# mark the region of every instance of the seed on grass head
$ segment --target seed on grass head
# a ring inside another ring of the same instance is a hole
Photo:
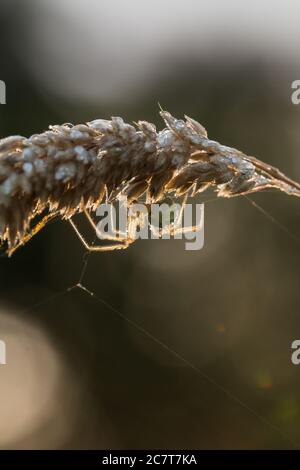
[[[107,200],[113,201],[127,195],[131,201],[145,196],[147,203],[161,200],[171,193],[176,196],[201,192],[210,186],[216,190],[218,196],[227,198],[275,188],[289,195],[300,196],[300,184],[290,179],[277,169],[239,151],[209,139],[205,128],[198,122],[186,115],[184,120],[174,118],[168,111],[160,111],[166,127],[157,133],[154,124],[139,120],[135,126],[128,124],[120,117],[114,117],[110,120],[100,119],[77,125],[68,124],[50,126],[48,130],[27,139],[21,136],[13,136],[0,140],[0,217],[2,229],[2,241],[8,243],[8,250],[11,254],[19,245],[24,243],[53,217],[70,218],[76,213],[95,210],[105,196]],[[30,231],[33,219],[40,214],[45,214],[44,220]]]

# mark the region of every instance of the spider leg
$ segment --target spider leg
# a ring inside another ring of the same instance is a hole
[[[146,216],[147,215],[142,212],[138,212],[131,215],[129,216],[128,221],[128,235],[131,239],[135,240],[136,239],[137,229],[139,227],[141,228],[145,226],[145,222]]]
[[[182,221],[183,217],[184,209],[186,205],[187,196],[186,196],[183,203],[182,209],[180,215],[180,220],[178,217],[177,224],[174,224],[172,234],[176,239],[176,235],[180,235],[188,233],[193,233],[201,231],[203,227],[203,210],[199,213],[200,217],[198,221],[197,219],[195,225],[183,226]],[[196,214],[198,215],[197,211]]]
[[[160,237],[165,234],[171,234],[175,239],[177,234],[179,239],[179,236],[188,233],[193,233],[201,231],[203,227],[203,216],[201,215],[200,219],[195,225],[183,226],[182,221],[183,223],[184,212],[186,205],[188,197],[188,193],[186,193],[182,202],[181,208],[174,222],[170,224],[162,229],[157,229],[153,226],[151,226],[151,229],[155,235]]]
[[[156,236],[161,237],[166,234],[173,235],[180,233],[185,233],[182,229],[182,224],[184,212],[186,205],[189,193],[187,192],[183,198],[180,210],[176,215],[176,219],[170,224],[160,229],[158,229],[155,227],[151,225],[151,230],[155,235]]]
[[[116,236],[114,236],[105,232],[100,229],[98,225],[96,225],[89,212],[84,208],[83,211],[89,223],[95,232],[97,236],[101,239],[104,239],[112,241],[120,242],[120,240],[125,240],[129,239],[127,233],[117,230],[114,227],[113,219],[112,214],[112,208],[110,213],[111,219],[111,225],[113,233],[116,233]]]
[[[172,235],[189,233],[196,232],[200,231],[202,229],[202,225],[201,221],[199,222],[201,223],[190,226],[184,227],[179,227],[173,230]]]
[[[134,242],[134,239],[129,238],[118,243],[107,245],[97,246],[91,245],[88,243],[80,232],[73,220],[70,218],[68,220],[70,224],[74,230],[79,239],[87,251],[91,252],[102,251],[110,251],[115,250],[124,249],[128,248],[129,245]]]
[[[184,197],[182,201],[181,208],[178,215],[173,224],[171,224],[170,231],[171,229],[171,234],[174,235],[175,233],[179,233],[178,231],[182,230],[182,224],[184,212],[189,194],[189,192],[187,192]]]
[[[32,238],[41,230],[42,230],[49,221],[55,218],[58,214],[57,212],[55,213],[50,213],[45,216],[27,233],[23,236],[21,238],[19,242],[13,246],[8,248],[7,252],[9,257],[19,248],[25,244]]]

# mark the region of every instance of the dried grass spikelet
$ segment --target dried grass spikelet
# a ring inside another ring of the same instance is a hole
[[[68,124],[50,126],[46,132],[29,137],[13,136],[0,140],[0,234],[2,241],[8,241],[8,253],[19,243],[24,243],[32,221],[37,215],[49,211],[49,217],[58,216],[68,218],[84,209],[94,210],[105,198],[112,201],[122,195],[127,195],[129,201],[137,200],[146,192],[148,202],[160,201],[168,192],[179,196],[192,189],[193,195],[213,185],[220,197],[230,197],[259,191],[271,187],[276,188],[290,195],[300,196],[300,185],[287,177],[277,169],[266,164],[237,150],[208,139],[206,131],[200,123],[186,116],[184,120],[177,120],[169,112],[161,111],[166,127],[158,133],[154,125],[145,121],[139,121],[135,126],[125,123],[121,117],[114,117],[109,120],[98,119],[88,123],[76,125]]]

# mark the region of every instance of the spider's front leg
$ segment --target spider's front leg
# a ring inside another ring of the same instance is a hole
[[[180,209],[177,213],[174,222],[171,223],[160,229],[158,229],[153,225],[151,223],[151,230],[156,238],[161,238],[165,235],[168,235],[168,239],[172,235],[175,239],[181,239],[183,234],[201,231],[203,225],[201,213],[200,215],[200,219],[196,221],[196,225],[192,225],[192,220],[188,220],[189,224],[185,226],[185,217],[187,204],[187,200],[189,196],[189,192],[187,192],[184,197],[182,201]]]
[[[203,229],[204,218],[204,214],[203,205],[196,204],[196,222],[193,226],[192,219],[192,214],[190,213],[188,218],[187,211],[187,199],[190,193],[186,193],[186,194],[183,200],[181,209],[179,215],[172,228],[172,232],[171,232],[175,239],[177,238],[181,239],[184,234],[199,232]],[[186,221],[186,219],[187,218],[190,220]],[[200,207],[200,213],[198,210]],[[187,223],[190,225],[185,225]],[[191,208],[192,206],[188,207]]]
[[[177,211],[175,218],[173,222],[158,230],[154,228],[154,233],[160,237],[160,238],[164,236],[165,235],[174,236],[178,234],[184,233],[183,230],[184,230],[182,226],[183,224],[184,212],[186,205],[189,193],[187,192],[184,197],[182,201],[181,206],[179,211]]]

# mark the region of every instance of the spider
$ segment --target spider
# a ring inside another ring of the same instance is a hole
[[[118,230],[115,227],[115,223],[113,215],[114,205],[110,206],[110,233],[105,232],[100,225],[95,223],[90,213],[84,207],[83,212],[89,224],[92,228],[94,232],[100,239],[113,242],[114,243],[103,245],[90,245],[80,231],[72,218],[69,219],[69,223],[86,250],[91,252],[119,250],[127,248],[136,241],[138,228],[149,226],[151,233],[151,238],[159,239],[160,238],[170,238],[171,236],[175,238],[181,238],[185,234],[198,232],[203,229],[203,216],[198,219],[196,225],[183,226],[184,214],[189,193],[186,193],[179,210],[175,214],[174,221],[164,225],[162,227],[158,227],[149,221],[150,205],[144,205],[146,212],[139,209],[134,211],[130,210],[127,221],[127,227],[126,231]]]

